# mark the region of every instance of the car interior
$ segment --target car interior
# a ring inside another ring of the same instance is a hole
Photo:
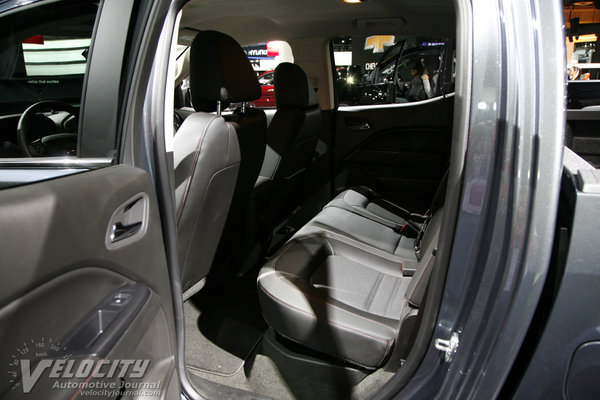
[[[418,42],[433,37],[451,40],[455,34],[455,14],[451,1],[402,2],[372,1],[356,4],[333,1],[283,2],[191,1],[184,5],[178,29],[175,88],[173,112],[174,172],[179,257],[182,276],[185,322],[185,362],[190,379],[200,388],[223,385],[274,398],[366,398],[383,386],[407,359],[417,334],[439,237],[452,137],[454,95],[450,91],[422,101],[336,107],[342,90],[333,56],[333,38],[350,37],[354,46],[368,46],[373,37],[391,34]],[[247,46],[285,40],[293,56],[262,72],[248,55]],[[257,77],[273,69],[274,107],[258,107],[262,93]],[[379,58],[394,41],[372,52]]]
[[[426,324],[425,305],[431,306],[432,276],[446,277],[440,249],[451,208],[450,193],[458,203],[460,187],[452,187],[450,170],[460,163],[457,136],[466,137],[464,101],[453,89],[472,67],[460,64],[457,14],[452,0],[306,0],[301,3],[273,0],[189,0],[178,15],[169,61],[140,45],[140,71],[136,70],[131,42],[142,43],[142,33],[128,31],[129,24],[139,29],[150,2],[49,2],[28,13],[3,16],[0,65],[0,109],[0,156],[6,164],[29,157],[26,173],[47,173],[36,164],[44,157],[62,169],[53,174],[0,182],[0,187],[16,187],[2,199],[4,225],[19,227],[0,232],[3,242],[22,251],[7,252],[5,265],[23,273],[7,274],[0,320],[13,322],[19,333],[34,331],[71,339],[83,332],[87,347],[78,350],[101,357],[152,357],[152,376],[170,380],[173,398],[181,395],[176,369],[176,332],[183,318],[185,371],[199,393],[217,398],[234,392],[275,399],[367,398],[383,389],[393,376],[424,354],[414,354],[419,341],[431,342],[434,327]],[[585,126],[575,124],[566,144],[589,150],[588,161],[598,164],[598,145],[589,120]],[[486,189],[475,176],[460,199],[465,212],[480,212]],[[168,76],[166,104],[156,104],[151,78]],[[163,179],[156,151],[169,156],[169,179]],[[95,33],[122,24],[118,41]],[[165,127],[165,144],[157,139],[143,127]],[[155,148],[137,148],[139,136],[151,134]],[[11,331],[2,335],[12,348],[20,344]],[[110,120],[109,135],[93,122]],[[17,241],[31,236],[31,248]],[[179,318],[177,306],[182,299],[184,315]],[[119,323],[103,324],[105,314]],[[173,213],[172,232],[165,220]],[[30,181],[44,181],[44,185],[23,185]],[[46,317],[60,309],[60,318]],[[90,211],[98,214],[88,225]],[[10,357],[2,348],[0,360]],[[171,267],[179,265],[179,279]]]

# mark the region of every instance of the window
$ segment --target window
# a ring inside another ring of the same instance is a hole
[[[259,108],[275,108],[274,69],[282,62],[294,62],[291,48],[287,42],[281,41],[272,41],[265,43],[260,43],[244,46],[243,48],[257,74],[258,81],[261,87],[261,97],[253,102],[253,106]]]
[[[378,84],[382,84],[391,83],[394,78],[395,66],[396,66],[395,62],[391,62],[387,64],[389,65],[382,66],[376,75],[373,83]]]
[[[436,97],[453,90],[452,64],[453,60],[453,40],[423,37],[391,35],[373,35],[371,36],[358,36],[338,37],[333,39],[334,59],[337,73],[336,86],[340,106],[413,102]]]
[[[97,4],[89,2],[72,3],[64,2],[37,7],[5,17],[0,24],[0,102],[0,140],[3,144],[0,148],[0,157],[75,155],[77,143],[78,114],[92,33],[97,13]],[[20,120],[23,129],[16,131]],[[52,103],[38,104],[43,101],[52,101]],[[28,109],[35,104],[36,108]]]

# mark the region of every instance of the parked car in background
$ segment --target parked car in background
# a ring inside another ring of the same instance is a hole
[[[274,71],[268,71],[263,73],[258,76],[258,80],[261,87],[261,97],[253,102],[254,106],[260,108],[273,108],[276,106],[275,102],[274,79]]]

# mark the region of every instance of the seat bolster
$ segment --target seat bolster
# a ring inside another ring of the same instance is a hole
[[[263,314],[268,323],[280,334],[313,349],[351,362],[367,368],[377,368],[384,362],[390,352],[395,340],[398,321],[378,316],[353,308],[324,295],[310,284],[310,277],[315,270],[331,252],[325,239],[314,236],[289,242],[286,246],[261,269],[258,279],[259,297]]]

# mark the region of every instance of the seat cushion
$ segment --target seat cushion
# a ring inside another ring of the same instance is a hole
[[[353,249],[351,245],[325,232],[319,235],[299,236],[289,242],[261,269],[258,279],[259,297],[263,314],[268,323],[280,334],[313,349],[351,362],[367,368],[378,368],[386,359],[394,344],[403,311],[409,304],[403,299],[411,278],[403,277],[401,265],[371,253]]]
[[[393,271],[389,273],[385,273],[348,259],[342,256],[333,255],[328,257],[318,266],[311,278],[311,285],[325,296],[327,296],[360,310],[388,318],[395,319],[399,317],[404,294],[410,281],[401,275],[401,271]]]
[[[422,230],[417,239],[406,238],[388,224],[383,224],[346,208],[330,206],[325,208],[294,235],[286,245],[261,269],[258,279],[259,297],[264,318],[276,332],[307,347],[367,368],[379,368],[385,361],[399,337],[398,346],[402,355],[406,352],[413,334],[414,324],[404,322],[414,319],[422,305],[434,261],[442,217],[442,207],[424,221]],[[368,208],[368,202],[351,192],[346,192],[341,200],[353,206]]]

